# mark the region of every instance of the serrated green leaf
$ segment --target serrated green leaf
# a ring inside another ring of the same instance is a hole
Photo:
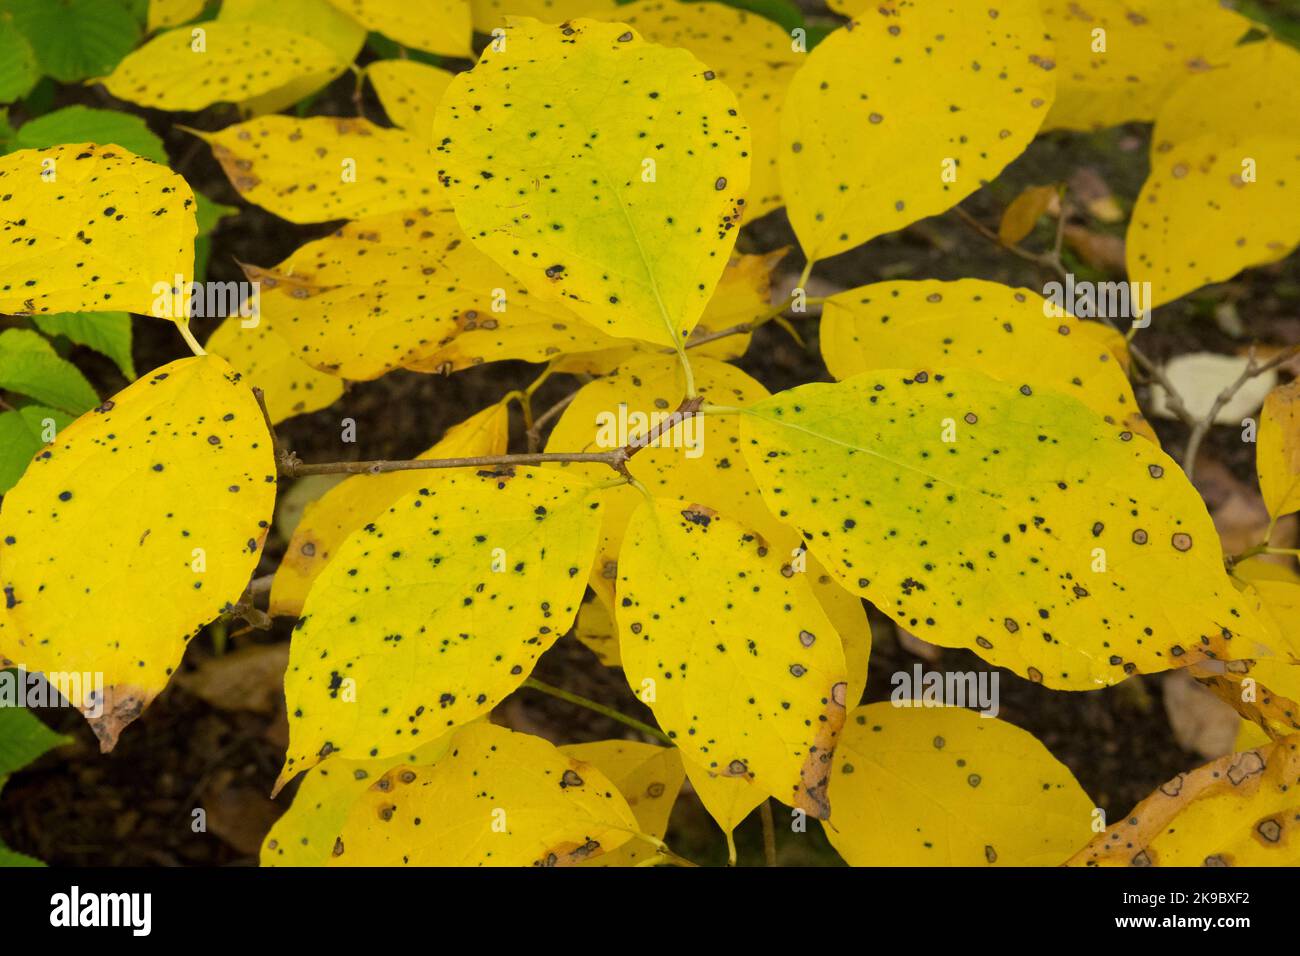
[[[76,366],[59,356],[47,340],[32,330],[11,328],[0,332],[0,390],[16,392],[78,416],[98,404],[98,396],[89,382]]]
[[[29,92],[40,76],[35,53],[26,37],[14,24],[12,19],[0,12],[0,103],[8,103],[22,98]]]
[[[16,484],[33,458],[45,444],[43,437],[47,420],[53,423],[56,433],[71,423],[72,418],[60,411],[37,405],[25,405],[19,409],[0,413],[0,494],[4,494]]]
[[[168,158],[161,139],[151,131],[141,117],[125,113],[73,105],[31,120],[19,128],[12,148],[19,149],[35,149],[71,143],[115,144],[162,165],[168,164]]]
[[[51,337],[62,335],[75,344],[86,346],[110,358],[128,380],[134,380],[136,376],[132,356],[132,327],[130,314],[123,312],[107,312],[103,313],[64,313],[32,316],[32,321],[40,331]]]
[[[107,74],[132,49],[140,35],[140,26],[123,4],[101,0],[0,0],[0,16],[9,13],[15,25],[29,40],[43,72],[64,83],[71,83]]]

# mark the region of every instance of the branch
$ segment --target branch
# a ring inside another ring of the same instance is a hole
[[[1264,363],[1257,363],[1255,357],[1255,346],[1251,345],[1247,366],[1233,383],[1219,393],[1204,419],[1196,423],[1190,436],[1184,458],[1184,470],[1190,481],[1194,476],[1197,454],[1202,443],[1221,411],[1235,396],[1247,382],[1283,364],[1300,353],[1300,346],[1294,346],[1283,351]]]
[[[601,714],[671,746],[673,742],[667,735],[658,729],[607,706],[573,693],[529,677],[524,682],[522,686],[530,688]]]

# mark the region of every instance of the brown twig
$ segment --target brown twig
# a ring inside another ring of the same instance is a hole
[[[778,867],[778,862],[776,846],[774,818],[770,798],[764,800],[760,806],[760,813],[762,824],[765,861],[767,867]]]
[[[1188,443],[1184,458],[1184,470],[1190,481],[1194,476],[1197,454],[1202,443],[1221,411],[1236,395],[1247,382],[1283,364],[1300,353],[1300,346],[1295,346],[1282,352],[1265,362],[1257,363],[1255,357],[1255,346],[1251,345],[1248,363],[1236,380],[1218,394],[1205,417],[1194,425]]]

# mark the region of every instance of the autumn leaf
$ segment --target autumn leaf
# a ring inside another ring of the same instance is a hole
[[[411,60],[385,60],[369,64],[365,69],[365,75],[370,81],[392,124],[411,131],[418,136],[428,138],[431,145],[434,114],[438,103],[453,77],[448,71]]]
[[[1070,859],[1070,865],[1106,866],[1300,866],[1295,789],[1300,776],[1300,735],[1292,735],[1258,748],[1226,756],[1187,773],[1182,773],[1164,784]]]
[[[1260,416],[1256,450],[1256,465],[1261,494],[1272,518],[1276,519],[1284,515],[1300,510],[1300,382],[1293,382],[1273,390],[1266,398]]]
[[[1068,770],[1035,737],[1009,723],[958,707],[903,707],[883,702],[858,708],[849,715],[834,760],[829,797],[839,812],[825,827],[829,842],[853,866],[1056,866],[1089,840],[1093,803]]]
[[[1209,284],[1228,279],[1242,269],[1282,259],[1300,242],[1300,192],[1289,185],[1300,175],[1300,138],[1290,120],[1300,109],[1300,52],[1285,44],[1267,40],[1234,48],[1221,56],[1214,71],[1195,74],[1180,85],[1160,109],[1152,135],[1151,170],[1134,207],[1127,235],[1127,257],[1130,280],[1151,283],[1155,307]]]
[[[464,230],[477,245],[539,298],[561,302],[590,324],[611,334],[680,348],[698,320],[726,264],[738,227],[749,177],[750,136],[732,93],[688,51],[649,44],[623,25],[576,19],[555,27],[524,18],[511,23],[500,50],[490,44],[473,70],[456,75],[440,104],[435,123],[439,175]]]
[[[1043,128],[1048,129],[1092,130],[1131,121],[1154,120],[1161,105],[1187,78],[1218,68],[1222,57],[1250,27],[1250,21],[1224,5],[1206,0],[1046,0],[1042,4],[1043,23],[1057,41],[1058,68],[1057,96]]]
[[[194,265],[195,199],[187,183],[170,170],[113,145],[72,144],[14,152],[0,158],[0,215],[6,222],[6,255],[0,267],[0,311],[18,314],[120,310],[154,315],[158,283],[164,291],[173,287],[177,276],[188,282]]]
[[[7,611],[0,618],[0,660],[45,673],[102,673],[103,695],[88,687],[84,699],[70,701],[86,714],[106,751],[113,747],[121,730],[141,713],[176,669],[189,637],[240,598],[257,563],[272,513],[276,479],[270,439],[252,392],[220,357],[205,356],[179,360],[152,372],[63,429],[4,498],[0,514],[0,575]]]
[[[400,498],[345,540],[312,585],[294,635],[285,686],[290,719],[290,748],[278,785],[333,754],[352,759],[387,756],[485,714],[526,679],[538,657],[572,625],[595,550],[601,512],[598,486],[545,469],[519,468],[499,470],[445,470],[430,473],[420,488]]]
[[[999,226],[998,235],[1003,243],[1010,246],[1018,245],[1025,238],[1032,233],[1041,217],[1049,212],[1056,216],[1060,216],[1060,195],[1058,187],[1051,185],[1026,188],[1005,209]]]
[[[430,765],[396,765],[365,790],[345,821],[329,861],[334,866],[572,866],[620,849],[638,833],[638,821],[615,785],[593,764],[561,752],[545,740],[482,722],[457,730],[446,755]]]
[[[653,710],[661,727],[699,764],[715,774],[752,779],[762,791],[821,819],[830,818],[833,809],[825,794],[831,754],[844,719],[847,700],[846,668],[838,635],[802,576],[783,574],[784,555],[770,550],[749,528],[710,509],[668,500],[646,500],[630,518],[619,560],[617,616],[622,664],[630,685]]]
[[[428,473],[416,470],[377,475],[354,475],[339,483],[307,506],[291,537],[273,582],[269,605],[270,614],[298,616],[315,580],[351,534],[383,514],[400,498],[427,484]],[[441,440],[416,457],[422,459],[473,457],[504,454],[507,448],[508,430],[508,410],[506,404],[498,403],[449,428]]]
[[[1033,0],[1006,0],[980,17],[958,2],[897,2],[873,4],[853,23],[832,33],[810,52],[788,88],[782,109],[780,174],[791,223],[808,260],[823,259],[947,209],[994,178],[1033,138],[1051,106],[1055,89],[1054,52]]]
[[[822,357],[835,378],[843,380],[874,368],[971,368],[1007,382],[1045,388],[1079,399],[1110,424],[1117,424],[1156,443],[1156,435],[1142,415],[1125,371],[1110,350],[1085,333],[1084,324],[1067,313],[1057,315],[1049,302],[1035,292],[976,279],[952,281],[902,281],[878,283],[835,294],[824,305],[820,336]]]
[[[343,394],[344,384],[341,378],[320,372],[300,359],[285,340],[271,331],[261,321],[249,327],[240,315],[232,315],[222,322],[205,343],[206,351],[220,355],[242,374],[249,383],[262,389],[272,423],[277,424],[291,417],[328,407]]]
[[[801,530],[810,548],[845,587],[860,594],[921,639],[944,646],[963,647],[1050,688],[1085,690],[1116,683],[1127,677],[1208,660],[1268,656],[1267,631],[1239,598],[1222,567],[1217,535],[1200,498],[1174,462],[1153,445],[1105,422],[1074,398],[998,381],[968,370],[902,372],[882,369],[834,385],[806,384],[740,410],[742,448],[769,508]],[[1195,602],[1168,602],[1171,579],[1199,597]]]
[[[471,57],[470,39],[471,25],[469,0],[435,0],[415,6],[407,0],[329,0],[335,7],[351,16],[371,31],[382,33],[401,45],[453,57]]]

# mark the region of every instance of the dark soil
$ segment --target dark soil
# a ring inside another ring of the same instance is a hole
[[[282,763],[286,734],[282,697],[273,714],[215,708],[174,682],[104,756],[81,718],[71,710],[47,709],[40,716],[75,741],[11,778],[0,797],[0,838],[16,850],[62,865],[254,865],[259,838],[292,800],[293,786],[272,802],[267,795]],[[1112,820],[1165,780],[1204,761],[1175,742],[1162,703],[1162,677],[1137,677],[1106,690],[1056,693],[1000,670],[1001,717],[1033,733],[1069,768]],[[374,382],[353,384],[338,406],[282,424],[281,439],[305,460],[411,457],[432,443],[444,428],[532,380],[539,370],[521,363],[501,363],[443,377],[398,372]],[[1294,255],[1280,264],[1254,270],[1159,310],[1138,341],[1155,360],[1193,351],[1239,352],[1250,340],[1281,345],[1300,341],[1300,260]],[[892,278],[983,278],[1040,289],[1047,278],[1036,266],[1001,251],[949,214],[925,221],[818,265],[814,280],[844,288]],[[208,153],[171,122],[212,130],[234,118],[214,109],[190,118],[147,113],[151,127],[165,138],[173,162],[199,192],[243,210],[214,234],[209,278],[242,279],[236,261],[270,266],[327,229],[291,225],[240,201]],[[1054,134],[1041,138],[994,183],[966,201],[963,207],[994,229],[1004,206],[1026,186],[1065,181],[1080,167],[1092,167],[1128,207],[1145,177],[1149,127],[1135,125],[1092,135]],[[561,743],[625,736],[626,728],[611,719],[526,689],[497,708],[496,719]],[[816,320],[799,322],[807,349],[773,324],[760,329],[741,365],[772,390],[828,377],[816,347]],[[605,668],[570,635],[543,656],[535,676],[650,721],[618,672]],[[703,863],[725,861],[723,838],[693,795],[680,800],[667,839],[678,853]],[[213,655],[227,629],[236,632],[224,649],[288,642],[291,622],[278,619],[268,631],[250,631],[239,621],[210,627],[192,642],[181,671],[188,672]],[[875,642],[866,700],[888,700],[891,674],[919,661],[896,641],[892,624],[872,611]],[[169,324],[137,317],[135,359],[141,372],[188,354]],[[1253,487],[1253,449],[1227,429],[1212,431],[1204,451]],[[783,863],[836,863],[818,826],[799,838],[782,831],[777,817]],[[746,252],[796,244],[782,211],[752,225],[740,239]],[[127,384],[109,363],[79,348],[73,356],[106,395]],[[756,864],[762,857],[757,813],[737,831],[741,864]],[[350,113],[350,79],[326,91],[311,108],[314,113]],[[990,667],[966,651],[942,650],[930,669],[983,671]],[[1214,304],[1234,300],[1246,332],[1238,339],[1221,330],[1212,317]],[[1155,421],[1165,448],[1178,458],[1188,437],[1181,424]],[[544,409],[579,384],[560,375],[541,389],[535,407]],[[257,573],[273,572],[285,545],[273,534]],[[339,443],[339,420],[346,415],[356,420],[357,443]],[[101,105],[102,90],[63,93],[66,100]],[[1046,223],[1025,244],[1041,250],[1052,242]],[[207,812],[207,832],[193,831],[193,810]],[[801,264],[793,252],[782,269],[796,276]],[[201,340],[216,323],[195,322]],[[1122,226],[1085,225],[1122,236]],[[513,450],[523,450],[518,424]],[[370,102],[368,116],[383,115]]]

